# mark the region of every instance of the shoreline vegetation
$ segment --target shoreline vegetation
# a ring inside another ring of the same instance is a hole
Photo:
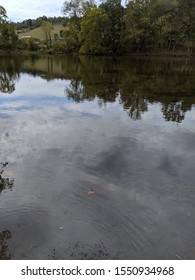
[[[60,56],[72,55],[81,56],[113,56],[136,57],[162,57],[169,58],[167,57],[175,58],[195,58],[195,53],[188,53],[186,49],[186,51],[163,52],[164,51],[156,53],[152,52],[148,53],[127,53],[103,54],[91,54],[83,53],[85,54],[76,53],[72,53],[58,52],[47,50],[49,51],[27,51],[29,50],[21,51],[16,50],[14,51],[4,51],[0,50],[0,56],[4,55],[8,56],[13,55],[23,55],[21,56],[30,55],[46,55],[51,56],[55,55]]]
[[[128,0],[124,8],[120,0],[107,0],[98,5],[92,0],[87,1],[83,0],[70,0],[64,2],[62,8],[63,17],[49,17],[43,16],[36,19],[28,19],[21,22],[14,23],[8,21],[7,13],[5,8],[0,5],[0,55],[7,54],[45,54],[50,55],[54,54],[65,55],[69,54],[84,55],[117,55],[140,56],[151,56],[194,57],[195,53],[194,49],[195,43],[195,0]]]
[[[57,52],[53,50],[38,51],[22,50],[23,51],[19,50],[15,49],[17,50],[0,50],[0,56],[5,55],[39,55],[52,55],[67,56],[65,55],[88,56],[114,56],[135,57],[176,57],[180,58],[184,57],[189,58],[194,58],[195,56],[195,52],[189,53],[186,48],[186,50],[170,51],[162,51],[164,50],[157,52],[145,52],[135,53],[131,52],[127,53],[113,53],[99,54],[83,53],[63,52]]]

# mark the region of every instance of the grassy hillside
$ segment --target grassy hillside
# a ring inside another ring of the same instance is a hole
[[[38,27],[38,28],[32,30],[24,31],[18,30],[16,31],[20,39],[23,36],[31,36],[35,38],[37,38],[41,40],[42,40],[46,39],[44,38],[44,34],[41,28],[42,27]],[[59,34],[61,32],[59,31],[65,28],[60,24],[56,24],[58,25],[54,25],[54,30],[52,32],[52,38],[55,33]]]

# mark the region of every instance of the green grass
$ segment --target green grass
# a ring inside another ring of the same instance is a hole
[[[42,27],[38,27],[38,28],[31,30],[26,31],[18,30],[17,29],[17,33],[19,37],[19,39],[23,36],[30,36],[34,38],[39,38],[37,39],[43,40],[45,39],[44,34],[44,33],[41,28]],[[54,25],[54,30],[52,32],[52,38],[55,33],[59,34],[61,32],[59,31],[65,28],[60,24],[56,24],[58,25]]]

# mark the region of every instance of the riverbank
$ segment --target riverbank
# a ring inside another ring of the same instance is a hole
[[[120,53],[122,52],[116,53],[99,54],[85,53],[80,53],[74,52],[76,53],[70,53],[61,51],[56,52],[53,48],[49,48],[51,49],[34,51],[25,50],[21,50],[17,49],[13,50],[0,50],[0,55],[71,55],[92,56],[137,56],[144,57],[142,56],[155,57],[195,57],[195,50],[191,50],[190,53],[187,49],[181,48],[183,49],[178,49],[174,51],[161,50],[142,52],[126,52]]]

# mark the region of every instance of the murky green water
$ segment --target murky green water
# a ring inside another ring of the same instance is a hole
[[[195,65],[193,60],[179,59],[149,59],[86,57],[31,57],[0,57],[0,259],[181,259],[195,259],[194,239],[195,235]]]

